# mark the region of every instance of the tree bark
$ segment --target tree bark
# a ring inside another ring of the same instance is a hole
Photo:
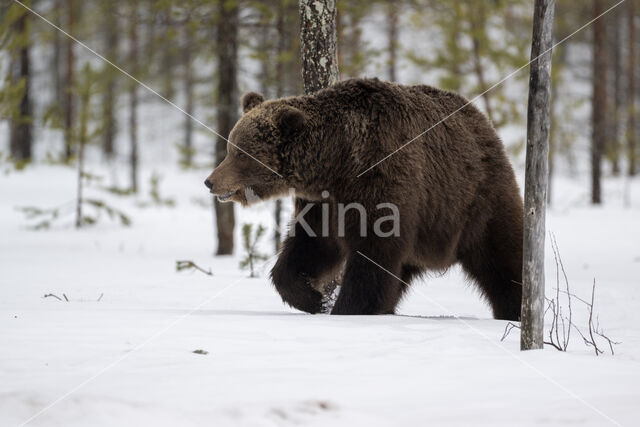
[[[543,348],[544,318],[544,263],[545,221],[548,179],[548,160],[550,123],[551,53],[554,10],[554,0],[535,0],[531,56],[527,124],[526,170],[525,183],[525,208],[523,246],[523,293],[521,317],[521,350],[538,349]]]
[[[300,58],[298,51],[299,42],[297,29],[299,16],[298,10],[298,6],[294,3],[287,0],[279,0],[276,20],[276,31],[277,35],[276,56],[277,57],[275,75],[275,94],[277,98],[295,94],[299,92],[300,82],[300,74],[297,70],[301,68],[299,64]],[[282,236],[281,230],[282,224],[282,199],[275,200],[274,212],[274,216],[276,227],[274,238],[274,246],[276,254],[280,249]]]
[[[89,104],[91,93],[90,83],[87,81],[83,82],[88,86],[82,88],[82,92],[80,95],[80,102],[78,141],[78,151],[77,158],[78,164],[77,183],[76,206],[76,228],[81,228],[84,223],[83,212],[82,208],[84,203],[83,196],[84,172],[85,152],[88,136]],[[89,74],[83,77],[89,79]]]
[[[70,161],[73,154],[74,137],[73,136],[73,109],[74,61],[74,41],[66,37],[66,66],[65,89],[64,116],[65,160]],[[76,9],[75,11],[76,3],[74,0],[67,0],[67,30],[70,34],[74,34],[75,17]]]
[[[185,134],[184,149],[182,162],[184,166],[189,167],[192,165],[193,157],[193,120],[190,116],[194,115],[195,102],[194,83],[194,72],[192,64],[193,36],[191,28],[188,24],[183,25],[185,43],[184,52],[184,89],[186,101],[185,111],[189,114],[185,118],[184,126]]]
[[[397,79],[397,58],[398,36],[398,7],[397,0],[388,0],[388,10],[387,23],[388,27],[387,29],[389,57],[388,64],[388,77],[390,81],[395,82]]]
[[[304,91],[309,94],[331,85],[338,81],[337,41],[336,30],[336,0],[327,0],[323,2],[315,0],[300,0],[300,27],[302,63],[302,75]]]
[[[548,205],[551,206],[553,202],[553,181],[555,170],[555,159],[557,152],[558,145],[557,141],[558,135],[558,126],[556,120],[550,122],[549,135],[548,173],[547,174],[548,179],[547,188],[547,195],[546,200]],[[557,97],[558,79],[559,81],[558,68],[559,63],[558,56],[556,56],[556,63],[554,68],[556,73],[557,78],[554,78],[554,73],[551,73],[550,92],[550,106],[549,108],[551,116],[556,114]]]
[[[237,113],[238,108],[237,83],[238,39],[238,18],[239,12],[236,2],[230,3],[223,0],[219,1],[219,21],[217,31],[218,69],[219,74],[217,96],[217,129],[220,134],[227,137],[238,118]],[[222,203],[215,199],[214,204],[218,245],[216,255],[228,255],[233,253],[235,220],[233,203]],[[226,140],[218,137],[216,141],[215,152],[215,166],[221,163],[226,154]]]
[[[471,29],[473,65],[482,98],[485,105],[485,110],[488,118],[493,124],[494,118],[493,110],[491,104],[491,96],[487,90],[489,87],[486,81],[484,67],[482,63],[481,42],[480,35],[486,33],[486,19],[484,7],[480,1],[476,8],[472,7],[468,7],[469,19]]]
[[[56,30],[53,33],[52,47],[53,49],[51,68],[54,90],[54,103],[60,106],[64,106],[62,71],[63,50],[61,33]],[[62,25],[61,20],[61,16],[64,4],[64,0],[55,0],[53,7],[53,21],[55,25],[59,27]]]
[[[132,192],[136,193],[138,190],[138,120],[137,116],[138,98],[138,84],[131,80],[129,88],[129,114],[130,112],[129,121],[130,154],[129,158],[130,166],[130,187]],[[129,59],[132,75],[137,77],[138,71],[138,48],[137,19],[138,9],[137,0],[131,2],[132,12],[129,35]]]
[[[116,116],[115,112],[116,106],[116,89],[117,77],[113,68],[107,65],[106,74],[106,85],[104,94],[103,107],[104,132],[103,139],[103,153],[107,159],[112,159],[115,153],[115,140],[117,129]],[[113,62],[118,63],[117,53],[118,49],[119,34],[117,9],[118,5],[118,0],[111,0],[105,3],[107,7],[102,11],[105,15],[106,49],[108,59]]]
[[[592,204],[601,204],[602,200],[601,191],[601,170],[602,156],[606,141],[607,131],[607,56],[606,17],[602,17],[593,23],[593,68],[592,85],[593,89],[592,104],[592,132],[591,155],[591,200]],[[593,18],[599,16],[604,10],[602,0],[593,0]]]
[[[627,93],[628,99],[627,136],[628,176],[633,176],[637,173],[636,144],[636,126],[635,117],[637,110],[635,106],[636,100],[636,61],[636,42],[635,9],[634,0],[629,0],[627,4],[628,11],[627,15],[628,21],[629,41],[628,66],[628,84]]]
[[[30,49],[29,14],[25,9],[22,14],[14,24],[14,29],[18,37],[24,37],[25,39],[19,48],[18,58],[16,70],[11,70],[14,84],[24,81],[24,90],[18,108],[17,114],[13,117],[10,128],[10,152],[13,159],[20,161],[30,161],[32,154],[32,107],[30,86],[31,86]]]
[[[620,123],[623,117],[622,113],[624,102],[624,91],[622,87],[622,79],[624,74],[623,65],[622,41],[623,9],[618,9],[614,12],[616,17],[611,21],[612,27],[612,35],[610,44],[613,58],[612,59],[613,92],[612,96],[613,100],[612,114],[609,116],[610,120],[608,143],[608,157],[611,162],[612,174],[617,177],[620,173]]]
[[[283,59],[283,54],[287,51],[288,39],[285,26],[286,18],[286,5],[280,0],[278,6],[276,20],[277,43],[276,50],[276,71],[275,75],[276,79],[276,97],[280,98],[284,96],[285,80],[285,65]],[[282,225],[282,199],[276,199],[274,209],[275,230],[274,237],[274,245],[275,253],[278,253],[281,247],[282,234],[280,229]]]

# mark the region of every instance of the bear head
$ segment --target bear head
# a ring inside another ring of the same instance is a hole
[[[305,114],[299,109],[282,100],[265,101],[263,95],[251,91],[242,97],[243,114],[230,132],[227,144],[227,153],[224,159],[205,180],[205,184],[221,202],[234,201],[246,205],[262,200],[287,194],[289,187],[283,171],[283,152],[292,144],[304,137],[307,120]]]

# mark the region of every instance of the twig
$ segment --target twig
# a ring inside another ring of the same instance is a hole
[[[60,301],[62,301],[62,299],[56,295],[51,293],[50,294],[46,294],[42,297],[44,298],[51,297],[53,297],[59,300]]]
[[[511,331],[512,329],[517,328],[515,329],[520,329],[520,326],[515,324],[511,322],[508,322],[505,327],[505,329],[502,337],[500,341],[504,341]]]
[[[192,261],[188,260],[177,260],[176,263],[176,271],[188,270],[193,269],[197,270],[207,275],[212,276],[213,274],[211,270],[212,269],[206,270],[199,266]]]
[[[560,351],[567,351],[570,340],[572,327],[578,333],[587,347],[593,347],[595,354],[599,355],[604,353],[603,349],[599,347],[596,337],[603,339],[607,342],[612,355],[614,355],[613,346],[620,343],[609,338],[600,327],[599,318],[596,313],[594,321],[595,291],[595,278],[593,283],[590,302],[573,294],[570,289],[568,277],[561,258],[555,234],[550,233],[550,239],[556,265],[556,285],[554,298],[545,298],[547,305],[544,312],[545,318],[549,312],[552,316],[548,336],[548,340],[543,343],[549,345]],[[574,298],[586,305],[589,312],[587,327],[589,333],[585,333],[573,323],[572,298]],[[509,322],[505,327],[501,342],[505,339],[514,328],[520,329],[519,325]],[[566,295],[568,315],[563,315],[563,307],[560,300],[560,294]],[[561,272],[565,289],[560,288]],[[562,339],[560,335],[560,326],[562,330]]]

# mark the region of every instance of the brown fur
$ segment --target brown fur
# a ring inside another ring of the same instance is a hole
[[[341,290],[332,312],[336,314],[368,314],[393,313],[409,282],[424,271],[445,269],[459,261],[492,307],[495,317],[514,320],[519,318],[521,293],[523,206],[516,180],[499,137],[484,115],[470,104],[360,177],[357,175],[465,104],[467,100],[457,94],[422,85],[404,86],[372,79],[350,79],[309,96],[299,96],[264,102],[259,94],[249,93],[243,100],[244,114],[230,134],[227,157],[206,181],[213,194],[233,194],[229,199],[246,204],[245,190],[249,187],[261,198],[283,195],[290,188],[296,188],[298,211],[306,201],[318,202],[305,218],[312,227],[320,231],[321,191],[328,190],[333,214],[330,237],[309,237],[301,230],[286,240],[272,273],[274,283],[283,300],[296,308],[313,313],[321,310],[323,296],[311,285],[335,274],[345,262]],[[374,236],[372,225],[377,218],[389,214],[375,209],[378,203],[394,203],[400,210],[400,237],[382,237]],[[339,203],[361,203],[368,211],[368,234],[364,238],[359,235],[359,217],[355,211],[346,217],[346,235],[340,238],[335,231],[335,205]],[[393,274],[384,271],[360,255],[358,250]],[[278,171],[281,178],[267,168]]]

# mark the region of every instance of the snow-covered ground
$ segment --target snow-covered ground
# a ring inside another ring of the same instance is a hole
[[[637,425],[640,408],[640,181],[607,180],[604,208],[588,207],[587,181],[558,180],[554,189],[555,202],[548,219],[548,229],[555,233],[573,292],[588,298],[594,278],[597,284],[596,307],[604,330],[618,342],[615,355],[595,357],[576,335],[567,354],[548,348],[543,351],[520,352],[518,330],[500,342],[506,322],[495,320],[457,268],[417,283],[396,316],[365,316],[343,317],[304,314],[285,307],[267,279],[270,260],[255,280],[237,267],[243,248],[233,257],[211,257],[214,248],[211,209],[202,181],[208,172],[165,170],[160,192],[176,199],[176,207],[137,206],[149,197],[119,199],[89,190],[128,212],[134,223],[126,229],[104,218],[95,227],[74,230],[71,216],[61,219],[48,230],[32,231],[17,206],[51,207],[74,199],[74,171],[63,167],[38,166],[0,177],[0,425],[67,426],[272,426],[505,425]],[[242,222],[272,223],[269,204],[238,211]],[[175,271],[175,260],[188,259],[213,270],[215,276]],[[556,284],[555,264],[550,249],[547,258],[548,292]],[[585,324],[585,313],[576,306],[577,323]],[[51,293],[69,298],[68,302],[42,296]],[[265,240],[262,250],[271,251],[272,243]],[[628,192],[631,206],[625,207],[623,201]]]

